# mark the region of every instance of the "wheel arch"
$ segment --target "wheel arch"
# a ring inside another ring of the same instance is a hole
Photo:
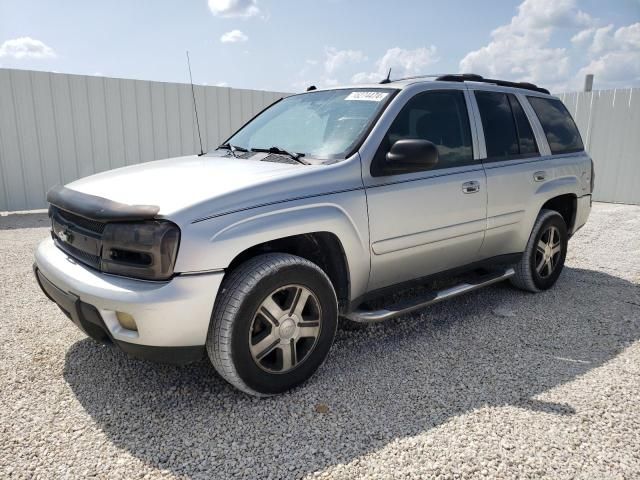
[[[567,193],[552,197],[541,206],[540,211],[544,209],[557,211],[562,216],[566,224],[568,233],[571,234],[574,228],[577,210],[577,196],[573,193]]]
[[[525,209],[525,213],[522,222],[517,244],[517,251],[524,251],[535,224],[542,210],[547,209],[557,211],[564,218],[569,236],[574,232],[577,214],[578,197],[580,189],[577,177],[573,176],[566,176],[550,180],[541,185],[535,192]]]
[[[577,177],[572,175],[560,177],[544,183],[540,187],[536,192],[536,196],[539,200],[539,207],[536,212],[536,219],[540,212],[544,209],[554,210],[561,214],[565,221],[569,234],[573,233],[577,211],[577,202],[578,194],[575,192],[580,192],[580,183]],[[531,223],[531,228],[535,222],[535,217]]]
[[[367,286],[370,268],[368,224],[361,191],[341,195],[342,205],[331,202],[300,204],[264,211],[248,210],[210,220],[188,225],[183,233],[176,268],[178,272],[196,273],[200,271],[227,270],[255,254],[269,251],[294,254],[318,264],[331,279],[342,304],[348,304],[349,299],[363,294]]]
[[[289,253],[306,259],[312,262],[322,269],[328,276],[336,292],[340,311],[344,311],[349,304],[351,286],[350,281],[349,263],[342,243],[335,233],[324,231],[318,231],[272,239],[249,247],[237,254],[231,261],[227,268],[230,272],[241,264],[254,257],[266,253]]]

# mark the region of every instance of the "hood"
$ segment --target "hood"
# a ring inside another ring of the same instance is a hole
[[[243,190],[276,180],[304,174],[306,170],[314,170],[322,167],[260,161],[258,156],[248,159],[209,155],[199,156],[193,155],[150,162],[121,168],[93,175],[70,183],[66,186],[73,190],[129,205],[155,205],[160,208],[159,216],[167,217],[178,212],[201,204],[217,197],[222,197],[234,191]]]

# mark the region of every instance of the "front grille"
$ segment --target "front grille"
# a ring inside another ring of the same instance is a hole
[[[84,218],[80,216],[52,206],[53,213],[59,215],[63,219],[79,227],[90,231],[95,233],[102,234],[104,231],[106,224],[101,222]]]
[[[106,227],[106,223],[101,222],[88,219],[67,211],[63,210],[52,205],[50,209],[50,214],[52,222],[52,236],[57,247],[80,262],[96,269],[100,269],[101,265],[102,236]]]
[[[83,263],[96,269],[100,269],[101,260],[99,256],[90,254],[90,253],[80,250],[80,249],[54,238],[55,244],[62,250],[72,257]]]

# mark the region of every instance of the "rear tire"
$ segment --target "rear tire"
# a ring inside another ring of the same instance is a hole
[[[325,360],[335,337],[338,311],[336,294],[328,277],[317,265],[303,258],[288,254],[271,253],[254,257],[230,272],[223,282],[213,312],[206,345],[209,357],[216,371],[227,381],[238,389],[255,396],[269,396],[289,390],[310,378]]]
[[[567,251],[568,240],[567,227],[563,217],[556,211],[543,209],[538,216],[533,228],[524,253],[519,263],[514,267],[515,275],[509,280],[517,288],[531,292],[539,292],[550,288],[554,285],[562,271]]]

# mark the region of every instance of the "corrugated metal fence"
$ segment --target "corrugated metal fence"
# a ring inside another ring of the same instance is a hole
[[[0,211],[45,208],[44,196],[49,187],[105,170],[146,161],[198,152],[198,144],[190,85],[4,69],[0,69]],[[603,201],[640,204],[640,89],[615,90],[559,94],[577,121],[586,146],[596,164],[596,190],[593,198]],[[195,86],[204,145],[214,147],[263,107],[288,94],[219,87]]]
[[[53,185],[66,183],[93,173],[151,160],[199,152],[190,85],[6,69],[0,69],[0,211],[45,208],[45,192]],[[217,145],[261,109],[287,94],[283,93],[208,86],[195,86],[203,144],[210,147]]]
[[[594,160],[596,175],[594,199],[601,201],[634,204],[640,204],[640,88],[558,94],[576,120],[586,148]]]

